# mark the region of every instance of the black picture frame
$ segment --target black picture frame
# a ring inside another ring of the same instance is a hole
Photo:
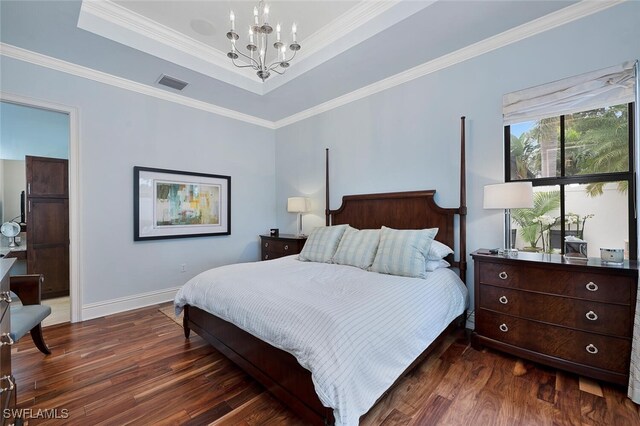
[[[231,177],[223,175],[134,166],[133,171],[134,231],[134,241],[231,235]]]

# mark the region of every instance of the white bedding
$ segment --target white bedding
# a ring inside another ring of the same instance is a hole
[[[316,392],[324,405],[333,408],[337,425],[357,425],[360,416],[368,411],[382,394],[429,344],[466,308],[467,289],[454,272],[444,268],[428,273],[427,279],[401,277],[368,272],[351,266],[299,261],[296,255],[270,261],[230,265],[205,271],[187,282],[178,292],[175,299],[176,313],[186,304],[198,307],[234,324],[255,336],[294,355],[302,366],[311,371]]]

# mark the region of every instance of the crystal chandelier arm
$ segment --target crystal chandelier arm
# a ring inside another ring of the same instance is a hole
[[[269,70],[272,71],[280,75],[283,75],[284,73],[285,72],[281,72],[279,71],[275,68]]]

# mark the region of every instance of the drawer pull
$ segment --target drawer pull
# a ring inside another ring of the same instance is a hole
[[[585,347],[586,351],[591,354],[597,354],[598,352],[598,350],[596,346],[592,344],[590,344]]]
[[[598,290],[598,285],[592,282],[590,282],[586,284],[586,289],[590,291],[594,292]]]
[[[598,319],[598,315],[594,312],[592,311],[590,311],[585,314],[587,315],[585,315],[588,320],[594,321]]]
[[[500,325],[499,328],[502,332],[507,332],[509,330],[506,324],[505,325],[504,323]]]
[[[287,246],[286,244],[284,247],[284,250],[288,250],[289,248],[288,244]]]
[[[0,302],[4,302],[11,303],[12,301],[12,299],[9,291],[2,291],[4,292],[0,292]]]
[[[499,298],[499,302],[502,304],[508,304],[508,300],[506,296],[502,296]]]
[[[5,345],[11,346],[12,345],[15,343],[13,339],[11,337],[9,333],[2,333],[0,336],[0,347],[4,346]]]
[[[265,254],[264,257],[264,259],[269,259],[269,254]]]
[[[269,247],[269,243],[267,242],[265,242],[264,247]]]
[[[7,391],[11,391],[15,389],[15,384],[12,376],[8,375],[7,375],[0,377],[0,394],[1,393]],[[4,381],[8,382],[8,387],[3,387],[1,384]]]
[[[503,271],[498,274],[498,275],[500,279],[505,280],[508,278],[508,274],[504,271]]]

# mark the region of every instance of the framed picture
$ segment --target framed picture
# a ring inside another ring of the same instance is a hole
[[[205,236],[231,235],[231,178],[227,176],[151,168],[134,166],[134,241]]]

